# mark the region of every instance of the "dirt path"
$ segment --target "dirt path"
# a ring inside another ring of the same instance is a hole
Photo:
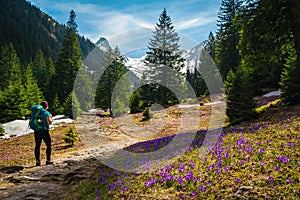
[[[55,165],[44,165],[37,167],[29,167],[17,166],[2,168],[2,173],[7,174],[0,179],[1,184],[0,189],[0,200],[15,200],[20,199],[24,200],[55,199],[63,199],[63,197],[71,188],[73,186],[77,184],[81,181],[91,179],[96,170],[102,163],[94,157],[103,157],[110,156],[111,152],[115,151],[140,141],[139,140],[128,136],[119,132],[109,133],[102,130],[96,133],[103,139],[97,144],[91,145],[83,150],[69,153],[62,158],[55,161]],[[77,125],[77,129],[84,128],[87,136],[89,131],[95,133],[95,128],[97,128],[97,123],[92,122],[88,123],[82,122]]]

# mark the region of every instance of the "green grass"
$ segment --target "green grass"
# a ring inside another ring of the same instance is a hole
[[[68,194],[69,198],[75,195],[79,199],[237,199],[241,198],[256,199],[300,199],[300,126],[299,107],[295,107],[294,112],[289,114],[287,118],[283,119],[284,114],[274,115],[274,120],[270,120],[262,122],[227,128],[224,135],[220,140],[217,146],[206,156],[199,154],[199,148],[195,148],[185,152],[183,156],[170,165],[168,169],[164,168],[154,172],[140,174],[136,174],[117,171],[104,166],[99,166],[98,173],[95,179],[78,187],[74,188],[73,192]],[[238,198],[236,194],[242,186],[250,186],[251,190],[241,192]],[[283,118],[276,119],[278,115]]]
[[[260,114],[267,110],[271,107],[273,107],[279,103],[280,103],[280,99],[277,99],[277,100],[270,102],[267,104],[260,107],[256,108],[256,112],[259,114]]]

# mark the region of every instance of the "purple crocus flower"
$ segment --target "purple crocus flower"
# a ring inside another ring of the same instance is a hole
[[[289,162],[289,158],[288,157],[284,157],[283,160],[283,161],[285,164]]]
[[[180,172],[183,172],[185,168],[185,167],[184,163],[182,163],[180,168],[179,169]]]
[[[279,171],[280,169],[280,167],[278,166],[276,166],[274,167],[276,171]]]
[[[206,191],[206,187],[201,185],[200,184],[199,188],[201,192],[205,192]]]
[[[268,180],[269,180],[269,182],[275,181],[274,180],[274,179],[271,175]]]
[[[225,169],[225,172],[228,172],[230,170],[230,166],[226,166],[228,167],[225,167],[224,171]]]
[[[264,153],[264,148],[261,148],[257,151],[260,153]]]
[[[190,160],[190,163],[191,169],[194,169],[195,165],[193,160]]]
[[[184,180],[180,179],[178,179],[178,183],[181,184],[185,183],[184,182]]]
[[[236,178],[236,181],[239,183],[243,181],[239,178]]]
[[[287,179],[287,183],[290,184],[291,182],[291,180],[289,179]]]
[[[260,162],[260,165],[263,166],[266,164],[264,162]]]

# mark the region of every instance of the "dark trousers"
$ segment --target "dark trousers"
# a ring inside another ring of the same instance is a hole
[[[35,145],[35,152],[34,150],[36,161],[40,161],[40,148],[42,140],[44,141],[47,147],[46,150],[47,161],[50,161],[51,159],[51,153],[52,149],[51,144],[51,139],[50,135],[49,130],[43,130],[39,131],[34,131]]]

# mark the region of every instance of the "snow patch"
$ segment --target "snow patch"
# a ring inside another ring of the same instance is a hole
[[[0,138],[5,138],[16,137],[25,135],[29,134],[33,132],[33,130],[29,128],[28,123],[29,125],[29,120],[15,120],[10,122],[2,124],[5,132],[5,135]],[[72,123],[74,120],[67,118],[62,115],[58,115],[53,117],[53,122],[50,126],[50,129],[52,129],[58,126],[63,123]]]
[[[268,93],[262,96],[265,97],[278,96],[282,95],[281,94],[281,92],[279,91],[275,91]]]

